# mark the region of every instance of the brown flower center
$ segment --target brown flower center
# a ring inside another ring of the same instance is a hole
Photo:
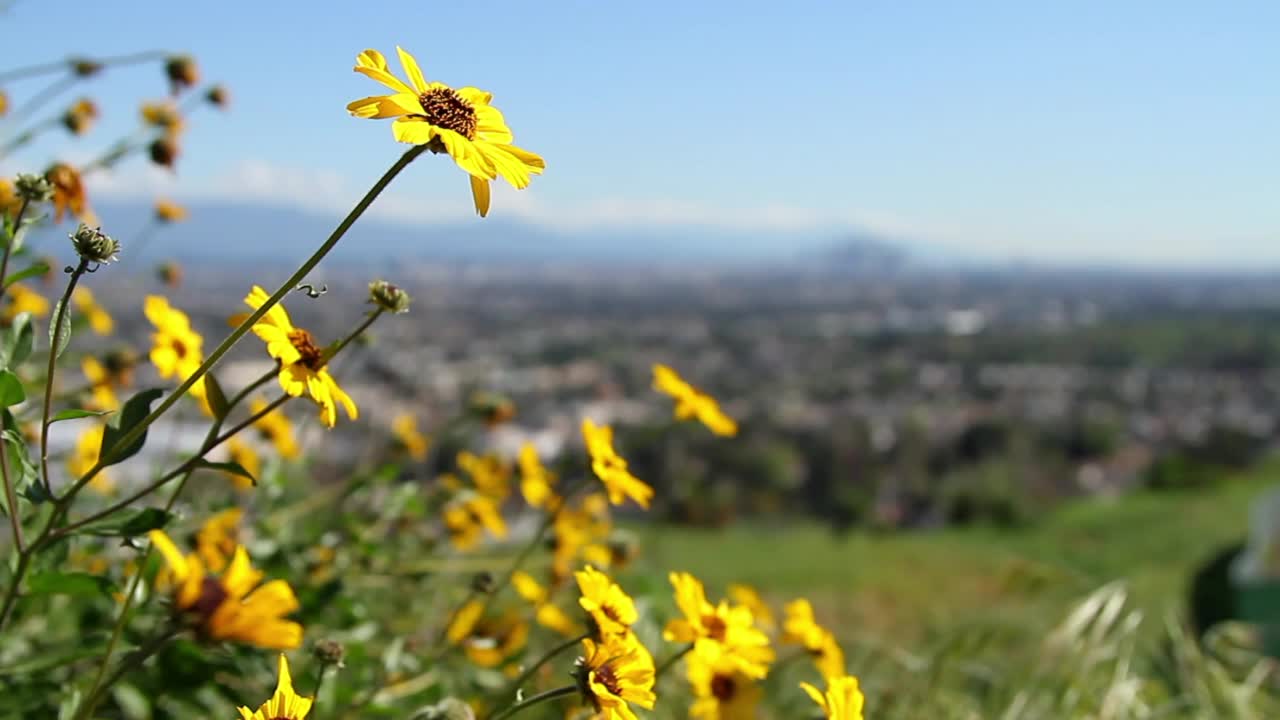
[[[186,344],[180,339],[180,338],[174,337],[169,340],[172,348],[179,359],[184,359],[188,356],[189,350]]]
[[[621,685],[612,664],[607,663],[594,670],[595,680],[606,687],[611,694],[615,696],[621,696]]]
[[[732,676],[717,674],[711,679],[710,688],[712,695],[722,702],[728,702],[733,698],[736,688],[736,684]]]
[[[202,582],[199,595],[193,604],[187,609],[192,613],[198,616],[202,621],[210,617],[227,598],[229,594],[217,578],[210,576],[205,576]]]
[[[313,337],[308,331],[301,329],[294,329],[288,333],[288,339],[301,356],[298,362],[313,371],[317,371],[324,366],[324,358],[322,350],[316,345]]]
[[[477,124],[475,110],[471,103],[461,97],[453,89],[440,87],[419,95],[419,102],[423,110],[423,117],[432,125],[457,132],[468,139],[474,139]]]
[[[710,638],[723,642],[725,639],[727,629],[727,625],[719,616],[712,614],[708,614],[703,617],[702,622]]]

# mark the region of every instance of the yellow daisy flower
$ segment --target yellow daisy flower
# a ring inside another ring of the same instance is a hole
[[[602,493],[592,493],[583,497],[579,504],[562,508],[554,515],[552,528],[554,540],[552,570],[556,578],[567,578],[573,567],[577,566],[580,557],[602,566],[608,565],[611,559],[610,554],[598,541],[606,537],[611,527],[608,513],[609,503]]]
[[[215,514],[208,519],[195,534],[196,552],[206,569],[212,572],[221,572],[226,569],[238,546],[237,538],[239,525],[242,517],[242,512],[240,508],[233,507]]]
[[[807,649],[814,660],[816,667],[823,676],[828,678],[842,676],[846,673],[844,653],[833,633],[816,622],[812,606],[808,600],[801,598],[787,604],[784,608],[783,636],[781,642],[801,645]]]
[[[418,430],[416,417],[408,413],[401,413],[395,417],[392,423],[392,432],[410,458],[420,463],[426,459],[430,445],[430,440]]]
[[[543,173],[546,164],[540,156],[512,145],[513,137],[500,111],[491,105],[492,94],[470,87],[454,89],[438,82],[427,82],[414,57],[397,46],[398,57],[411,84],[406,84],[388,71],[386,59],[377,50],[367,49],[357,57],[354,70],[384,85],[394,92],[390,95],[366,97],[348,104],[347,108],[353,116],[373,119],[394,118],[393,135],[397,141],[418,145],[426,144],[432,152],[449,154],[460,168],[469,173],[475,207],[479,215],[486,216],[490,205],[489,181],[501,176],[517,189],[528,187],[531,175]]]
[[[566,637],[575,637],[581,635],[581,628],[569,615],[556,605],[550,602],[550,592],[525,571],[518,571],[512,575],[512,584],[518,594],[535,608],[535,622]]]
[[[78,435],[73,451],[67,458],[67,471],[74,478],[84,477],[98,462],[106,425],[96,424]],[[111,494],[115,488],[115,481],[106,470],[97,473],[89,482],[89,487],[102,494]]]
[[[261,438],[273,445],[278,453],[287,460],[299,457],[300,451],[293,429],[292,423],[279,407],[264,414],[253,425]],[[253,415],[257,415],[267,408],[267,401],[255,396],[250,403],[250,408]]]
[[[193,624],[203,638],[214,641],[230,640],[270,649],[294,649],[301,645],[303,630],[298,623],[284,619],[300,607],[292,588],[284,580],[273,580],[259,586],[263,574],[252,567],[247,553],[242,546],[237,546],[225,571],[216,576],[207,573],[205,565],[199,554],[184,556],[164,532],[156,530],[148,533],[153,545],[163,554],[174,586],[172,596],[175,610]]]
[[[198,370],[203,361],[203,337],[191,327],[189,317],[183,312],[171,306],[164,296],[148,295],[144,303],[144,314],[157,330],[152,335],[152,347],[149,356],[160,377],[184,381]],[[190,394],[198,400],[205,414],[212,415],[204,382],[196,382],[189,390]]]
[[[255,479],[261,475],[261,460],[256,450],[246,442],[238,437],[232,437],[227,442],[227,451],[229,460],[238,464]],[[230,472],[225,474],[238,490],[248,490],[254,487],[254,481],[238,473]]]
[[[716,662],[709,662],[700,655],[694,654],[689,656],[687,677],[695,698],[690,708],[689,717],[707,720],[753,720],[758,717],[757,712],[764,693],[757,681],[745,674],[733,663],[722,657]]]
[[[189,214],[186,208],[171,201],[161,199],[156,201],[154,211],[155,217],[158,222],[165,223],[174,223],[182,221],[188,218]]]
[[[605,574],[588,565],[581,571],[575,573],[575,578],[581,593],[578,604],[587,612],[594,629],[593,636],[601,638],[616,634],[627,633],[639,617],[633,599]]]
[[[292,684],[288,661],[283,653],[279,657],[278,683],[275,692],[271,698],[260,706],[256,712],[246,707],[237,708],[243,720],[304,720],[311,709],[314,699],[300,696],[295,692]]]
[[[62,116],[62,123],[72,134],[79,135],[85,134],[89,131],[99,115],[98,106],[89,98],[81,98],[68,108]]]
[[[180,112],[175,104],[169,101],[151,102],[142,103],[140,112],[143,123],[171,135],[180,133],[183,127],[183,120]]]
[[[458,453],[456,457],[456,465],[469,476],[475,488],[482,494],[499,503],[505,500],[511,493],[510,482],[510,467],[495,455],[489,454],[479,456],[465,450]]]
[[[8,299],[3,312],[3,319],[6,324],[10,323],[18,314],[26,312],[36,317],[43,317],[49,314],[52,305],[46,298],[23,283],[15,283],[7,288],[6,295]]]
[[[119,408],[120,404],[115,389],[116,384],[112,376],[104,365],[93,356],[84,356],[81,362],[82,371],[89,382],[93,398],[91,404],[94,409],[104,411],[113,411]]]
[[[279,377],[281,387],[291,397],[300,397],[306,392],[321,409],[321,420],[326,427],[332,428],[336,422],[338,404],[342,405],[350,419],[354,420],[359,416],[356,405],[331,376],[325,366],[328,359],[309,332],[293,325],[283,305],[277,303],[253,326],[253,330],[266,344],[268,354],[281,362]],[[270,298],[264,289],[255,285],[244,302],[256,311]]]
[[[98,335],[103,336],[110,335],[114,329],[114,322],[112,317],[102,306],[97,303],[92,291],[85,287],[79,285],[73,293],[72,298],[73,303],[79,311],[85,315],[93,332]]]
[[[766,634],[755,626],[752,614],[746,607],[730,605],[723,600],[717,605],[713,605],[707,600],[702,583],[690,574],[672,572],[669,578],[675,590],[675,601],[684,617],[671,620],[664,630],[663,638],[670,642],[694,643],[694,652],[710,663],[718,663],[722,657],[750,677],[763,678],[775,656]]]
[[[16,193],[13,182],[7,178],[0,178],[0,216],[12,218],[14,217],[23,204],[23,200]],[[0,112],[0,117],[4,114]]]
[[[552,487],[556,481],[556,476],[544,467],[540,461],[536,449],[532,443],[525,442],[520,449],[518,457],[518,463],[521,479],[521,492],[525,500],[531,507],[542,508],[555,500],[555,494]]]
[[[727,588],[727,595],[732,601],[749,609],[758,625],[767,632],[772,632],[776,627],[776,622],[773,611],[756,589],[748,585],[742,584],[730,584]]]
[[[529,629],[527,624],[514,612],[488,617],[483,616],[484,604],[481,600],[472,600],[457,612],[446,631],[446,637],[452,645],[462,646],[470,661],[482,667],[495,667],[525,647],[528,637]]]
[[[617,453],[613,445],[613,430],[608,425],[598,426],[588,418],[583,418],[581,429],[594,472],[605,486],[610,502],[614,505],[621,505],[628,497],[647,510],[654,493],[652,488],[629,472],[626,461]]]
[[[582,695],[596,708],[598,720],[638,720],[630,704],[652,710],[657,699],[653,691],[655,679],[655,666],[651,655],[632,633],[607,637],[601,644],[589,639],[583,639],[584,654],[579,660],[577,675]]]
[[[809,683],[800,683],[800,687],[819,705],[829,720],[863,720],[864,697],[861,691],[856,677],[845,675],[836,677],[827,678],[827,690],[825,694]]]
[[[696,418],[715,434],[722,436],[733,436],[737,434],[738,424],[721,410],[716,400],[687,382],[668,366],[656,363],[653,367],[653,388],[675,399],[674,415],[677,420]]]
[[[495,538],[505,538],[507,533],[506,525],[494,501],[487,496],[464,489],[444,507],[443,514],[444,523],[454,547],[461,551],[470,550],[478,544],[486,530]]]

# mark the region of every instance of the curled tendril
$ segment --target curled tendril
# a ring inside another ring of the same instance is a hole
[[[297,291],[306,293],[312,299],[318,298],[327,292],[327,285],[322,284],[318,289],[313,285],[309,283],[303,283],[298,285],[295,289]]]

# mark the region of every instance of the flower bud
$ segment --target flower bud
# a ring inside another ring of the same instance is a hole
[[[90,98],[82,98],[70,107],[64,114],[61,120],[62,124],[73,134],[80,135],[86,134],[100,113],[96,105]]]
[[[176,94],[182,90],[194,86],[199,80],[199,72],[195,59],[189,55],[177,55],[167,58],[165,65],[165,72],[171,84],[174,94]]]
[[[229,105],[229,92],[224,85],[218,84],[208,89],[205,96],[207,101],[214,106],[220,109],[226,109]]]
[[[407,312],[412,301],[411,296],[404,290],[384,280],[377,280],[369,284],[370,302],[389,312],[397,314]]]
[[[170,137],[165,136],[157,139],[152,142],[148,149],[151,160],[156,164],[172,169],[179,153],[179,148],[177,143]]]
[[[24,173],[17,176],[14,184],[18,197],[31,203],[47,202],[53,198],[53,187],[47,178],[37,174]]]
[[[118,255],[121,246],[119,242],[97,229],[88,227],[85,223],[81,223],[75,232],[69,235],[73,242],[73,247],[82,259],[93,263],[106,264],[118,260]]]
[[[345,648],[341,643],[331,640],[321,640],[315,644],[312,651],[313,657],[319,662],[325,665],[340,668],[344,667]]]
[[[183,277],[182,267],[177,263],[173,261],[167,261],[157,267],[157,276],[160,281],[170,288],[176,288],[181,285]]]
[[[491,572],[482,571],[475,574],[471,580],[471,589],[475,592],[481,594],[486,594],[490,593],[494,590],[495,580]]]
[[[103,64],[97,61],[86,58],[73,58],[68,61],[72,71],[77,76],[83,78],[95,75],[103,69]]]

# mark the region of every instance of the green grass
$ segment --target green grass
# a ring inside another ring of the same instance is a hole
[[[1116,499],[1090,499],[1069,504],[1028,527],[1011,530],[976,528],[882,535],[856,533],[841,537],[817,526],[744,524],[721,530],[640,527],[648,567],[685,569],[703,578],[711,588],[721,589],[730,582],[753,583],[776,602],[801,595],[811,598],[820,613],[843,632],[910,647],[961,625],[1035,626],[1041,630],[1061,618],[1079,598],[1112,580],[1124,580],[1133,605],[1154,619],[1185,608],[1188,581],[1195,568],[1223,546],[1245,537],[1250,503],[1271,484],[1280,462],[1272,462],[1201,491],[1143,492]]]

